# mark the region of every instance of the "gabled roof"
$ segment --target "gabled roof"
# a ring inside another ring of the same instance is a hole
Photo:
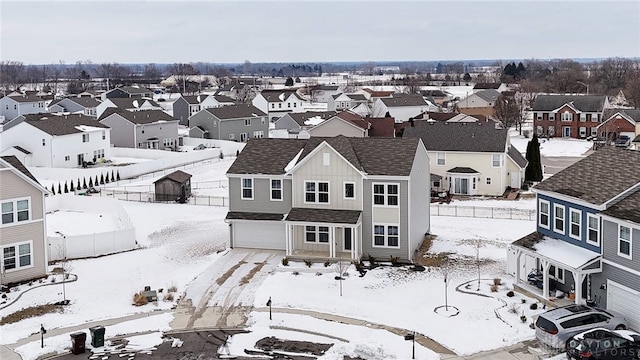
[[[161,107],[155,101],[147,99],[131,98],[108,98],[107,100],[112,102],[116,107],[124,109],[131,109],[140,108],[146,101],[150,105],[156,107]]]
[[[54,101],[53,102],[49,104],[49,108],[62,102],[66,100],[66,101],[70,101],[75,103],[83,107],[88,108],[93,108],[98,106],[101,102],[95,99],[96,98],[86,97],[69,97],[71,98],[67,98]]]
[[[370,123],[370,127],[368,133],[369,137],[394,137],[395,133],[395,118],[393,117],[373,118],[369,117],[364,119]]]
[[[188,96],[182,95],[182,98],[188,103],[193,105],[194,104],[199,104],[208,96],[206,95],[190,95]]]
[[[298,94],[296,90],[263,90],[259,93],[269,102],[280,102],[284,101],[292,95],[294,95],[298,100],[303,100]]]
[[[241,104],[237,105],[232,105],[224,106],[216,108],[209,108],[204,110],[222,120],[227,119],[247,118],[256,117],[261,117],[266,116],[266,114],[254,106],[245,104]]]
[[[293,207],[289,212],[285,220],[286,221],[296,222],[300,221],[307,222],[331,223],[342,224],[357,224],[360,218],[361,211],[355,210],[320,209],[308,208],[297,208]]]
[[[297,156],[297,164],[301,161],[318,146],[325,142],[339,153],[357,169],[368,174],[383,175],[408,176],[411,171],[415,154],[418,147],[419,139],[385,138],[361,138],[338,136],[332,138],[314,137],[307,139],[285,139],[267,138],[261,139],[253,138],[248,141],[245,147],[230,168],[227,174],[263,174],[267,175],[284,174],[286,168]]]
[[[396,95],[391,98],[381,98],[380,100],[388,107],[414,106],[424,106],[428,105],[424,99],[421,95],[406,95]]]
[[[234,99],[231,98],[227,96],[221,95],[214,95],[214,97],[218,102],[223,103],[230,102],[228,103],[233,103],[235,102]]]
[[[406,127],[403,133],[403,137],[417,137],[421,138],[427,150],[433,151],[487,152],[498,153],[504,153],[506,149],[507,129],[497,128],[491,123],[457,123],[416,121],[413,126]]]
[[[478,83],[472,88],[475,89],[492,89],[496,90],[499,89],[502,84],[500,83]]]
[[[39,129],[52,136],[58,136],[85,132],[79,128],[83,126],[97,128],[103,128],[108,129],[109,127],[98,122],[95,118],[83,115],[84,114],[59,115],[47,114],[47,116],[43,117],[39,120],[25,120],[25,122]]]
[[[249,220],[270,221],[280,221],[284,218],[284,214],[269,213],[245,212],[228,212],[227,216],[226,216],[225,220]]]
[[[35,95],[35,94],[32,94],[28,95],[21,95],[9,96],[7,97],[17,102],[22,103],[38,102],[45,101],[40,97]]]
[[[344,94],[347,95],[351,100],[358,101],[367,101],[366,97],[362,94]]]
[[[447,173],[465,174],[478,173],[480,173],[479,172],[472,168],[468,167],[455,167],[448,170],[447,169]]]
[[[306,121],[312,118],[317,117],[323,120],[326,120],[336,115],[338,113],[334,111],[328,111],[326,112],[313,112],[293,113],[289,113],[285,116],[291,117],[298,125],[302,126],[306,126]]]
[[[162,180],[168,179],[181,184],[189,180],[192,176],[191,174],[184,172],[180,170],[176,170],[176,171],[162,177],[154,182],[154,183],[158,182]]]
[[[117,88],[127,93],[132,95],[137,94],[141,94],[153,92],[150,89],[142,87],[136,86],[122,86],[124,87]]]
[[[619,219],[630,221],[635,223],[640,224],[640,190],[638,190],[633,193],[607,209],[602,213]]]
[[[32,180],[36,183],[40,185],[40,184],[36,178],[30,172],[18,158],[12,155],[8,155],[10,156],[0,156],[0,158],[8,163],[8,164],[16,169]]]
[[[113,114],[117,114],[134,124],[147,124],[154,123],[162,121],[180,121],[165,112],[160,110],[152,110],[130,111],[119,109],[111,108],[106,110],[102,116],[101,115],[100,121]]]
[[[507,155],[521,168],[526,168],[528,162],[524,156],[513,146],[509,146],[509,148],[507,152]]]
[[[632,109],[614,108],[610,108],[612,109],[608,109],[604,110],[603,115],[603,120],[607,120],[613,116],[617,113],[619,113],[623,116],[625,116],[629,119],[637,123],[640,122],[640,109]]]
[[[488,102],[492,102],[496,101],[496,100],[500,94],[498,91],[491,89],[487,89],[489,90],[484,90],[476,92],[475,95]]]
[[[343,120],[360,128],[364,129],[368,129],[369,127],[369,122],[359,115],[348,111],[343,111],[334,116],[338,117]]]
[[[311,90],[317,90],[330,91],[334,91],[338,90],[338,85],[318,85],[312,88],[314,89]]]
[[[532,109],[535,111],[552,111],[560,108],[566,104],[572,104],[573,107],[582,112],[602,112],[606,100],[606,96],[594,95],[538,95],[535,100]]]
[[[378,91],[372,90],[368,88],[363,88],[362,90],[370,94],[370,97],[389,97],[393,95],[394,93],[394,91]]]
[[[636,151],[609,147],[605,147],[564,169],[535,186],[536,189],[552,192],[572,197],[594,205],[602,205],[634,186],[640,182],[640,151]]]

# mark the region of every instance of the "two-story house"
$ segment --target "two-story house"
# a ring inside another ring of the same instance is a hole
[[[0,196],[1,212],[0,235],[0,250],[2,255],[0,259],[0,284],[4,285],[26,281],[46,276],[48,261],[47,257],[45,212],[45,197],[48,192],[15,156],[0,156]]]
[[[181,96],[174,101],[173,100],[172,106],[173,116],[180,121],[180,125],[184,125],[187,126],[189,117],[201,110],[235,104],[232,98],[221,95],[215,95],[199,94],[201,95]]]
[[[276,120],[274,124],[276,130],[287,130],[291,133],[298,133],[302,130],[307,130],[320,123],[336,115],[336,111],[317,112],[307,111],[309,112],[295,113],[288,113]]]
[[[512,243],[508,253],[509,272],[515,276],[515,286],[527,288],[527,274],[537,271],[543,276],[543,288],[541,297],[548,298],[550,291],[555,289],[563,291],[575,299],[575,303],[585,303],[588,298],[599,306],[623,314],[632,328],[640,329],[640,219],[640,152],[606,147],[594,153],[543,181],[533,188],[537,199],[537,226],[536,231]]]
[[[326,120],[319,123],[309,129],[309,135],[316,137],[331,137],[341,135],[349,137],[368,137],[371,124],[368,120],[369,119],[348,111],[342,111]]]
[[[109,109],[100,117],[99,122],[111,128],[111,142],[113,146],[118,147],[168,150],[176,150],[178,145],[178,125],[179,121],[170,115],[160,110],[148,110],[132,112],[131,111],[116,109]]]
[[[420,95],[394,94],[392,98],[380,98],[374,102],[372,112],[374,117],[384,117],[388,114],[396,119],[394,120],[399,123],[410,120],[408,119],[426,111],[435,111],[438,109],[435,105],[427,103],[424,98]]]
[[[331,138],[289,139],[251,139],[228,171],[229,185],[229,212],[225,220],[230,224],[230,247],[236,247],[285,250],[287,256],[292,257],[336,259],[341,258],[356,260],[368,255],[387,260],[391,256],[411,261],[416,250],[430,229],[429,206],[429,164],[426,150],[419,138],[350,138],[339,136]]]
[[[289,112],[305,112],[306,110],[303,106],[304,100],[297,92],[296,90],[263,90],[252,100],[252,104],[261,111],[267,114],[269,119],[272,121],[276,120]]]
[[[311,99],[313,102],[328,103],[331,98],[341,93],[338,85],[315,85],[317,86],[312,86],[311,91]]]
[[[251,138],[259,138],[268,137],[269,131],[269,122],[266,114],[255,107],[256,106],[241,104],[243,105],[232,105],[215,108],[210,108],[202,110],[192,116],[189,120],[189,137],[226,140],[245,142]]]
[[[327,103],[327,110],[332,111],[343,111],[357,106],[361,104],[366,104],[369,102],[363,94],[350,94],[340,93],[342,94],[337,94],[330,97]]]
[[[1,150],[3,155],[24,155],[20,160],[28,166],[52,167],[69,168],[83,166],[85,162],[96,161],[103,159],[109,159],[111,146],[110,134],[111,129],[95,120],[95,118],[80,114],[70,115],[38,114],[36,115],[26,115],[26,120],[0,133]],[[20,154],[13,152],[17,149],[20,150]]]
[[[469,115],[481,114],[488,117],[493,115],[496,101],[501,93],[494,89],[484,89],[467,95],[467,96],[456,103],[456,108],[462,113]]]
[[[98,119],[109,108],[117,108],[129,111],[156,110],[164,110],[161,106],[153,100],[149,99],[135,98],[109,98],[101,102],[96,108],[96,112]]]
[[[101,102],[91,97],[72,97],[54,101],[48,105],[48,111],[52,113],[62,113],[83,114],[87,116],[97,117],[97,108],[100,103]]]
[[[46,112],[46,101],[40,97],[35,95],[22,95],[11,95],[0,98],[0,116],[4,117],[4,121],[8,122],[21,115],[42,113]]]
[[[503,195],[507,187],[520,189],[524,181],[524,172],[528,163],[521,153],[510,144],[508,130],[491,123],[419,121],[414,121],[412,126],[404,128],[403,137],[420,137],[428,150],[431,173],[440,176],[444,181],[443,187],[452,194],[461,195],[472,195],[499,196]]]
[[[591,95],[538,95],[535,100],[532,109],[534,120],[534,128],[539,136],[580,138],[584,138],[597,135],[597,127],[602,121],[603,112],[609,105],[607,96]]]
[[[133,85],[135,86],[125,86],[112,89],[101,94],[101,98],[103,101],[107,99],[116,98],[147,98],[152,99],[154,94],[153,90],[143,87]]]

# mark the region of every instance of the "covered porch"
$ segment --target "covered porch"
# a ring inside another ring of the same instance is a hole
[[[567,297],[577,304],[585,303],[591,296],[590,275],[602,272],[601,255],[592,251],[588,250],[561,240],[548,237],[538,232],[534,232],[512,243],[510,255],[515,269],[515,286],[526,290],[546,302],[556,300],[555,292],[559,290],[567,294]]]
[[[361,211],[302,208],[292,208],[285,219],[286,255],[293,258],[349,259],[357,260],[362,256],[361,225]]]
[[[157,137],[154,137],[150,138],[145,141],[141,142],[141,146],[140,147],[144,149],[159,149],[159,140]]]

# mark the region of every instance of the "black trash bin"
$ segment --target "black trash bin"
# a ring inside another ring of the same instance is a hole
[[[92,337],[91,342],[92,347],[96,348],[104,346],[104,340],[105,328],[102,326],[96,326],[90,328],[91,336]]]
[[[72,354],[76,355],[80,354],[85,353],[86,333],[84,332],[78,332],[74,333],[71,333],[70,335],[72,342]]]

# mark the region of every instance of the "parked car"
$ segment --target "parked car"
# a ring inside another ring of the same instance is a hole
[[[620,135],[615,141],[615,146],[618,147],[627,147],[630,145],[631,139],[630,137],[625,135]]]
[[[613,359],[626,360],[640,359],[640,334],[626,330],[610,330],[602,328],[597,328],[576,335],[570,340],[566,355],[568,359],[579,360]]]
[[[609,329],[623,330],[626,329],[626,323],[622,317],[607,310],[607,311],[594,307],[573,304],[550,310],[544,313],[540,314],[535,324],[535,331],[536,337],[542,345],[555,349],[565,349],[569,344],[573,336],[588,330],[598,327]]]

